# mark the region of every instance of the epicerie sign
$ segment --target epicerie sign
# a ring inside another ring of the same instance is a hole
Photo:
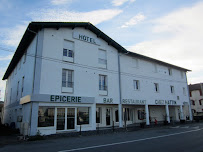
[[[50,97],[50,101],[59,102],[66,102],[77,103],[81,103],[81,97],[73,96],[65,96],[55,95],[51,95]]]
[[[123,99],[122,102],[124,104],[146,104],[146,100],[141,100],[127,99]]]
[[[75,32],[73,32],[73,38],[83,41],[93,44],[97,45],[101,45],[100,44],[98,39],[95,39],[91,37],[81,33]]]
[[[155,104],[164,105],[177,105],[177,102],[174,100],[155,100]]]

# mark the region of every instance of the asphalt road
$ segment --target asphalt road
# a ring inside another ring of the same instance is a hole
[[[0,147],[0,152],[11,152],[20,151],[27,152],[25,151],[34,152],[94,152],[130,152],[134,151],[141,152],[143,151],[158,152],[203,152],[203,123],[198,123],[194,124],[190,124],[171,127],[155,128],[149,129],[144,129],[139,131],[127,132],[115,133],[111,134],[80,137],[49,139],[41,141],[25,142],[20,144],[12,145],[7,145],[1,148]]]

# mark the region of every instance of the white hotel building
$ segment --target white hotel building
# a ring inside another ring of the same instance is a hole
[[[156,121],[160,122],[165,121],[180,121],[188,116],[192,119],[187,83],[186,72],[189,70],[138,54],[128,51],[90,23],[68,22],[31,22],[27,28],[21,41],[2,80],[7,80],[6,86],[4,110],[4,123],[8,123],[15,122],[17,128],[19,128],[23,134],[34,135],[38,132],[42,134],[53,134],[66,131],[78,131],[82,124],[82,130],[94,130],[98,127],[106,127],[114,125],[120,127],[131,124],[137,124],[145,121],[147,126]]]

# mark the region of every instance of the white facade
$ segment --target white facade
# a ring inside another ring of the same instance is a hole
[[[20,128],[22,133],[30,135],[35,135],[38,131],[42,134],[53,134],[66,131],[80,131],[80,125],[78,121],[83,118],[85,119],[80,123],[84,123],[81,128],[83,130],[94,130],[98,127],[103,127],[115,125],[121,127],[125,125],[144,122],[148,125],[156,121],[162,121],[167,120],[168,122],[183,119],[189,114],[191,119],[191,113],[182,113],[184,108],[188,111],[189,99],[186,76],[186,70],[172,65],[146,58],[142,58],[132,53],[123,53],[119,51],[108,42],[100,37],[90,30],[83,27],[78,27],[72,28],[62,27],[60,28],[43,28],[37,32],[34,38],[16,66],[7,78],[7,83],[5,101],[4,123],[8,123],[15,122],[17,127]],[[43,107],[48,107],[48,114],[50,118],[44,117],[38,118],[41,112],[45,115],[43,112]],[[46,118],[50,121],[45,128],[39,125],[39,121],[46,121]],[[34,33],[31,29],[29,32]]]

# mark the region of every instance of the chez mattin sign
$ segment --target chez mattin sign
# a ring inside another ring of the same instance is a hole
[[[173,100],[155,100],[155,104],[158,105],[177,105],[177,101]]]
[[[100,45],[100,41],[99,40],[87,35],[77,32],[73,32],[73,38],[83,41],[93,44],[98,45]]]

